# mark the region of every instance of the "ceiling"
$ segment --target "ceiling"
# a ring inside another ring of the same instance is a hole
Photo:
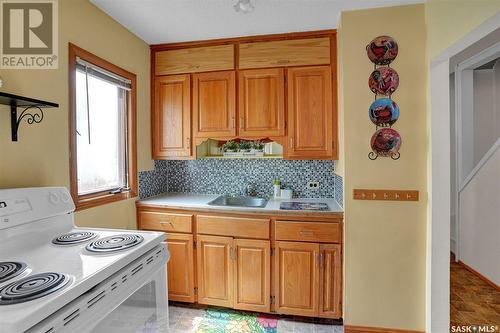
[[[143,40],[149,44],[153,44],[221,38],[289,32],[329,29],[336,29],[341,11],[366,8],[422,3],[425,0],[251,0],[256,9],[248,14],[234,11],[233,6],[238,0],[89,0],[94,4]]]

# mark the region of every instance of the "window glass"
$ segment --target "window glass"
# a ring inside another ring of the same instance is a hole
[[[78,195],[128,188],[127,179],[126,135],[127,103],[127,91],[114,83],[112,79],[106,80],[104,76],[89,75],[87,71],[78,68],[76,75],[76,126]]]

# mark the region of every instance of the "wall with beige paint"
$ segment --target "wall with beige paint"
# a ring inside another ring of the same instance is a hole
[[[346,325],[356,325],[419,330],[423,331],[425,327],[425,274],[427,203],[426,166],[428,146],[426,116],[426,32],[424,4],[346,12],[342,13],[340,30],[341,38],[340,51],[342,75],[341,80],[342,107],[344,129],[345,221],[345,290],[344,321]],[[367,85],[368,77],[374,67],[366,55],[365,47],[371,39],[379,35],[389,35],[394,37],[399,45],[399,55],[391,66],[397,70],[400,76],[400,87],[392,96],[401,108],[400,120],[393,126],[402,136],[401,158],[395,161],[385,157],[370,162],[367,155],[370,150],[369,142],[375,128],[368,118],[368,109],[374,98]],[[420,191],[420,202],[408,202],[354,201],[351,195],[354,188],[416,189]]]
[[[428,38],[428,54],[431,59],[447,48],[487,19],[496,14],[500,9],[500,0],[427,0],[425,7]]]
[[[59,103],[60,108],[47,110],[43,123],[34,125],[21,124],[18,142],[10,142],[10,118],[7,106],[0,106],[0,188],[32,186],[69,186],[68,65],[68,42],[73,43],[137,75],[138,88],[137,101],[138,128],[137,132],[138,144],[138,170],[153,169],[153,163],[150,156],[150,102],[149,79],[149,46],[86,0],[73,0],[71,1],[59,1],[59,66],[58,70],[1,70],[0,75],[4,81],[3,91]],[[80,225],[131,228],[135,228],[135,199],[125,201],[83,211],[76,214],[76,222]]]

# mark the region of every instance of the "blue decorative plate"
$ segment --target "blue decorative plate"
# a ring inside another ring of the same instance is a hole
[[[371,120],[376,126],[383,127],[387,127],[391,126],[398,120],[399,116],[399,107],[396,102],[391,99],[387,98],[382,98],[374,101],[371,105],[369,109],[369,116]]]

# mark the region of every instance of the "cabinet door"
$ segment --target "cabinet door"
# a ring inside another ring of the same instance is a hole
[[[284,90],[284,69],[272,69],[247,70],[239,72],[239,87],[238,91],[239,107],[239,132],[240,136],[256,136],[260,137],[273,136],[281,136],[285,134]]]
[[[278,67],[299,66],[322,65],[330,64],[331,60],[330,37],[322,37],[318,38],[296,39],[242,43],[239,46],[239,69]]]
[[[257,240],[235,239],[234,244],[236,259],[234,274],[235,279],[234,302],[234,308],[244,310],[253,311],[270,312],[270,240]]]
[[[276,241],[275,272],[276,304],[275,309],[278,313],[309,316],[317,316],[318,312],[319,261],[319,244],[315,243],[310,243],[288,242]]]
[[[333,125],[332,94],[332,75],[330,66],[319,66],[315,67],[292,68],[288,69],[288,83],[287,87],[288,95],[288,141],[287,157],[293,159],[329,159],[333,158]]]
[[[189,234],[168,234],[166,242],[170,254],[170,258],[167,265],[168,289],[168,300],[187,302],[195,302],[194,269],[193,235]]]
[[[153,158],[158,159],[177,157],[187,157],[191,156],[191,115],[190,92],[190,75],[173,75],[171,76],[160,76],[155,79],[154,105],[152,114]]]
[[[342,269],[341,248],[341,244],[322,244],[320,247],[320,282],[319,317],[335,318],[340,318],[342,314],[341,304],[342,278]]]
[[[154,53],[155,75],[161,75],[187,73],[229,70],[234,69],[234,45],[221,45],[219,46],[212,46],[185,48],[171,50],[161,51]]]
[[[235,75],[234,71],[226,71],[224,72],[216,72],[196,74],[193,75],[193,133],[195,137],[202,138],[236,136],[235,121]]]
[[[233,239],[228,237],[197,235],[197,267],[198,289],[198,303],[202,304],[215,305],[227,307],[232,307],[233,303],[233,261],[231,258]]]

